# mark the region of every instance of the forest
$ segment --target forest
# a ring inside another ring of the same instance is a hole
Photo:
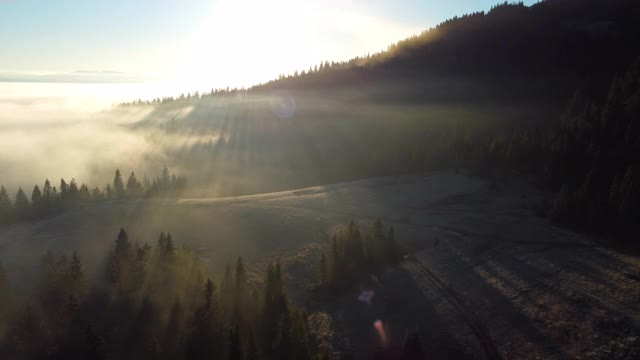
[[[29,199],[22,188],[18,188],[13,201],[4,186],[0,186],[0,225],[5,225],[27,220],[39,219],[87,204],[107,201],[139,199],[158,197],[176,197],[185,189],[187,182],[186,177],[170,174],[168,169],[165,165],[161,174],[151,181],[145,176],[140,182],[136,176],[132,171],[125,183],[119,169],[115,173],[113,182],[105,185],[102,189],[97,186],[90,190],[86,184],[78,185],[74,178],[68,184],[62,177],[59,188],[46,179],[41,190],[39,185],[35,185]]]
[[[323,147],[323,155],[303,148],[287,159],[300,178],[308,171],[324,182],[371,176],[449,169],[466,169],[472,174],[491,178],[496,184],[516,174],[531,176],[540,188],[554,193],[556,198],[537,205],[535,211],[558,222],[580,230],[616,238],[619,245],[636,245],[631,236],[639,215],[638,162],[640,155],[638,139],[640,47],[635,39],[640,35],[638,3],[626,0],[598,1],[548,0],[528,7],[520,3],[501,3],[487,11],[455,17],[417,35],[392,45],[385,51],[341,62],[323,61],[320,65],[247,89],[215,89],[206,94],[197,93],[131,103],[122,106],[147,105],[178,106],[193,104],[206,108],[207,101],[221,97],[246,99],[268,93],[297,94],[299,118],[324,119],[328,116],[307,110],[302,101],[320,101],[330,91],[336,98],[342,96],[363,107],[373,100],[387,105],[408,104],[448,104],[477,114],[452,114],[454,118],[433,120],[430,108],[405,111],[422,111],[423,119],[408,113],[380,112],[365,120],[350,112],[334,114],[341,118],[326,129],[308,119],[305,125],[294,123],[283,132],[295,138],[313,135],[314,147]],[[273,152],[280,146],[260,134],[244,133],[242,139],[204,143],[174,154],[187,162],[198,162],[199,157],[239,156],[244,141]],[[202,127],[201,119],[193,115],[181,123],[183,129]],[[515,113],[506,116],[500,106],[516,107]],[[386,129],[379,117],[403,130]],[[345,130],[351,126],[359,128],[357,135]],[[172,132],[174,122],[160,127]],[[547,112],[540,111],[542,103],[552,108]],[[333,138],[339,135],[345,141],[341,145]],[[300,180],[292,184],[309,184],[309,180]],[[267,175],[277,177],[282,182],[283,174]],[[306,167],[309,162],[314,164],[313,170]]]
[[[267,264],[263,278],[250,277],[242,258],[238,258],[233,267],[227,265],[224,276],[210,276],[202,268],[201,261],[193,250],[179,244],[170,233],[160,233],[155,246],[130,238],[125,229],[120,229],[105,260],[102,274],[96,278],[85,273],[82,262],[77,253],[57,256],[51,251],[43,255],[40,266],[40,278],[31,295],[11,285],[0,263],[0,357],[14,359],[176,359],[331,359],[333,352],[303,308],[294,304],[287,298],[283,267],[279,261]],[[377,219],[363,237],[353,222],[345,227],[344,233],[330,242],[331,254],[327,259],[323,254],[318,269],[318,291],[344,291],[345,285],[356,283],[385,268],[397,264],[400,250],[395,242],[392,227],[385,235],[383,223]],[[406,343],[390,353],[381,347],[376,358],[418,359],[423,352],[418,339],[408,336]]]
[[[99,184],[51,178],[51,172],[104,178],[104,168],[75,173],[62,165],[48,173],[49,178],[33,187],[18,174],[0,174],[0,359],[424,359],[430,352],[488,358],[635,358],[640,353],[640,2],[636,0],[547,0],[526,7],[522,2],[500,2],[489,10],[457,16],[375,53],[344,61],[326,61],[247,88],[221,88],[119,103],[98,121],[112,117],[125,120],[104,127],[132,144],[121,152],[105,153],[103,158],[130,167]],[[157,176],[140,176],[146,164],[165,164]],[[395,326],[388,345],[375,336]]]

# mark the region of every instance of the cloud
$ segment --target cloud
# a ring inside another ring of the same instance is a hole
[[[152,81],[153,79],[144,75],[127,73],[112,71],[90,71],[82,70],[69,73],[48,73],[44,74],[11,72],[0,73],[0,82],[20,82],[43,83],[140,83]]]

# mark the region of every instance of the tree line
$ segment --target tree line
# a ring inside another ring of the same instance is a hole
[[[615,243],[622,245],[640,246],[634,239],[640,223],[640,120],[640,58],[628,70],[616,75],[607,86],[592,82],[579,89],[569,101],[559,123],[546,129],[529,129],[517,127],[493,138],[474,137],[462,130],[443,137],[448,144],[448,156],[438,158],[457,168],[467,168],[471,173],[492,178],[492,182],[506,181],[511,174],[517,173],[531,175],[540,187],[554,193],[554,199],[545,204],[534,204],[537,211],[554,221],[578,229],[611,237]]]
[[[165,165],[161,174],[152,180],[145,176],[141,182],[132,171],[125,183],[119,168],[115,171],[114,180],[103,188],[97,186],[91,189],[84,183],[80,185],[73,179],[68,183],[62,178],[58,187],[53,185],[47,178],[41,188],[35,185],[29,198],[23,189],[19,187],[12,201],[5,187],[0,185],[0,225],[4,225],[22,221],[41,218],[88,203],[115,200],[150,198],[161,196],[175,196],[185,189],[187,181],[186,177],[170,174],[168,169]]]
[[[635,40],[639,29],[636,19],[640,16],[640,4],[627,0],[589,1],[545,0],[527,7],[521,2],[503,2],[494,6],[490,10],[456,16],[418,34],[392,44],[384,51],[360,56],[344,61],[322,61],[317,65],[279,75],[277,79],[245,89],[215,89],[203,94],[196,92],[173,97],[140,100],[121,104],[125,106],[193,103],[205,98],[282,90],[313,90],[331,88],[389,88],[383,95],[384,100],[419,101],[449,100],[476,101],[480,99],[529,102],[535,100],[561,104],[582,81],[587,76],[602,80],[623,69],[637,56],[640,46]],[[439,81],[453,76],[458,80],[468,80],[459,86]],[[486,85],[480,94],[475,84],[479,81]],[[372,91],[373,96],[381,95]]]
[[[13,288],[0,266],[0,358],[11,359],[258,359],[328,359],[328,349],[320,347],[310,331],[307,313],[289,301],[285,291],[282,266],[278,262],[268,265],[262,285],[251,284],[242,258],[238,258],[233,269],[228,266],[225,276],[217,283],[206,277],[197,256],[185,246],[177,246],[171,234],[160,234],[155,246],[130,240],[126,230],[120,229],[112,249],[107,255],[104,267],[104,281],[89,279],[77,254],[57,257],[48,252],[42,259],[39,282],[32,297],[21,295]]]
[[[328,256],[323,252],[320,257],[317,283],[320,290],[334,294],[350,289],[359,282],[367,282],[371,274],[376,274],[390,267],[397,265],[400,261],[400,249],[395,239],[395,232],[392,226],[386,229],[382,221],[378,218],[370,224],[367,231],[363,234],[356,224],[352,221],[332,237]]]

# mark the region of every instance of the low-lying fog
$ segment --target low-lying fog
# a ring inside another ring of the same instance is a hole
[[[124,110],[117,107],[118,103],[144,97],[162,96],[167,94],[163,87],[149,84],[71,84],[49,83],[0,83],[0,181],[13,195],[19,186],[29,194],[35,184],[41,185],[47,177],[56,185],[62,176],[68,181],[73,177],[80,183],[86,183],[90,186],[103,186],[112,179],[114,170],[118,167],[127,174],[133,170],[141,177],[145,174],[156,176],[163,167],[163,148],[159,138],[132,131],[127,127],[149,114],[151,108],[139,108]]]

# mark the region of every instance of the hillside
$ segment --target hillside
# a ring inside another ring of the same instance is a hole
[[[320,72],[283,79],[253,89],[257,90],[296,89],[351,90],[366,98],[389,102],[432,103],[455,102],[537,102],[546,101],[561,105],[578,88],[588,83],[606,85],[613,74],[624,71],[640,54],[640,47],[636,40],[640,34],[640,26],[637,21],[640,16],[640,4],[629,0],[596,1],[547,0],[528,7],[518,3],[497,5],[491,11],[468,14],[448,20],[418,35],[391,45],[387,51],[341,63],[325,65]]]
[[[249,264],[250,280],[259,283],[267,263],[278,257],[285,267],[287,286],[294,300],[308,305],[310,312],[329,313],[335,332],[334,345],[339,351],[363,356],[373,350],[368,336],[371,322],[378,317],[386,320],[393,338],[399,341],[406,330],[418,330],[424,346],[435,354],[459,354],[475,358],[482,354],[482,341],[489,341],[508,357],[529,358],[557,358],[593,352],[597,354],[620,353],[615,344],[624,342],[626,355],[638,350],[638,327],[640,315],[633,306],[640,298],[637,283],[640,263],[638,258],[605,248],[580,235],[552,226],[547,220],[535,216],[532,207],[547,195],[515,180],[492,191],[486,181],[448,173],[370,179],[274,193],[227,198],[111,203],[70,212],[33,224],[16,225],[0,232],[0,259],[10,274],[21,281],[16,284],[28,284],[36,272],[42,254],[50,249],[59,254],[77,249],[88,273],[99,281],[105,277],[99,269],[114,239],[104,234],[114,234],[121,225],[129,229],[131,241],[153,243],[159,232],[170,230],[180,246],[187,245],[217,274],[229,260],[242,254]],[[315,275],[320,252],[328,249],[330,237],[339,224],[352,220],[363,227],[377,217],[395,227],[398,238],[408,257],[401,267],[384,274],[372,308],[354,318],[362,305],[355,301],[356,287],[344,297],[324,306],[311,295],[308,287]],[[479,338],[470,333],[469,326],[482,326],[489,339]],[[465,323],[465,311],[477,315],[476,325]],[[602,340],[586,339],[598,333]],[[460,300],[447,298],[453,291]]]

